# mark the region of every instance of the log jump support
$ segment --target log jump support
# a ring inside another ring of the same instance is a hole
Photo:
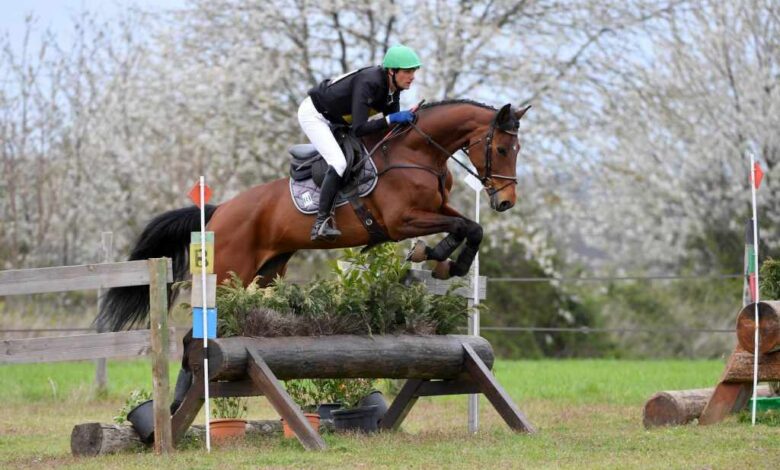
[[[323,450],[327,447],[318,432],[313,429],[298,407],[289,396],[276,377],[265,362],[255,351],[247,350],[247,374],[250,379],[237,382],[210,382],[209,387],[210,397],[266,396],[273,407],[281,417],[287,421],[298,439],[307,450]],[[173,442],[178,443],[192,424],[204,403],[203,388],[203,371],[199,366],[194,372],[195,379],[179,408],[172,417]]]
[[[397,430],[419,397],[479,393],[483,393],[511,429],[518,432],[533,433],[535,429],[490,372],[493,362],[492,349],[487,341],[480,337],[454,335],[440,336],[365,336],[338,335],[317,337],[250,338],[243,337],[219,338],[209,342],[209,392],[212,397],[249,396],[266,396],[273,407],[288,423],[303,446],[308,450],[322,450],[327,447],[317,431],[313,429],[278,380],[313,378],[403,378],[407,381],[379,424],[380,430]],[[188,351],[188,361],[195,380],[172,418],[173,441],[178,443],[194,420],[204,402],[203,394],[202,343],[192,343]]]
[[[737,346],[728,361],[721,379],[699,418],[699,425],[715,424],[726,418],[729,414],[738,412],[746,406],[753,393],[753,353],[744,350],[741,346]],[[780,381],[780,351],[759,355],[758,382]]]
[[[505,391],[470,345],[463,343],[465,362],[469,377],[465,379],[448,380],[408,379],[379,424],[381,430],[397,430],[419,397],[465,394],[484,394],[511,429],[518,432],[534,433],[536,431],[523,413],[519,410]]]

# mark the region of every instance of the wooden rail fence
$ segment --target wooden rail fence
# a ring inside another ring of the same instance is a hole
[[[170,421],[168,370],[169,354],[176,352],[176,343],[169,340],[174,334],[168,326],[167,284],[172,282],[171,259],[157,258],[147,260],[34,269],[0,271],[0,296],[112,288],[117,287],[149,285],[150,293],[150,329],[60,337],[51,337],[0,341],[0,364],[81,360],[146,355],[152,356],[153,390],[155,420],[154,447],[156,453],[167,453],[173,451]]]

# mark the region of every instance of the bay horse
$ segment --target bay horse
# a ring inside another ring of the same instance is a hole
[[[376,135],[362,139],[366,148],[370,149],[380,177],[373,191],[362,200],[391,241],[395,241],[446,232],[447,236],[433,248],[419,242],[409,255],[412,261],[437,260],[436,275],[442,278],[466,275],[482,242],[482,227],[461,214],[448,203],[453,178],[447,166],[448,161],[458,149],[464,150],[489,196],[491,208],[502,213],[516,203],[516,161],[520,146],[518,135],[519,122],[530,106],[518,110],[507,104],[498,109],[469,100],[450,100],[423,105],[418,110],[416,123],[394,127],[388,136]],[[220,283],[234,271],[246,285],[259,275],[262,287],[285,274],[287,263],[296,251],[307,249],[330,249],[361,246],[372,242],[368,232],[349,205],[337,208],[335,218],[342,235],[333,241],[311,241],[310,232],[314,216],[301,213],[294,206],[289,190],[289,178],[283,178],[250,188],[218,206],[206,206],[207,229],[215,234],[215,255],[214,271]],[[145,227],[131,253],[130,260],[164,257],[172,258],[174,281],[184,280],[188,272],[188,248],[191,232],[200,230],[199,207],[193,206],[170,211],[157,216]],[[139,286],[109,289],[96,322],[103,331],[116,331],[144,320],[148,312],[148,289]],[[465,245],[453,263],[448,259],[465,240]]]

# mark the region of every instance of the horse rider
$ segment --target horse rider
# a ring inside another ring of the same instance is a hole
[[[331,130],[330,123],[350,126],[356,138],[387,129],[390,124],[407,123],[414,120],[414,113],[408,110],[400,111],[399,97],[401,91],[410,88],[416,71],[421,65],[420,59],[414,50],[404,45],[397,45],[388,49],[381,66],[371,66],[356,70],[332,79],[326,79],[308,91],[308,96],[301,104],[298,111],[298,120],[304,132],[329,166],[322,183],[318,212],[311,233],[311,240],[333,240],[341,235],[333,220],[334,203],[346,169],[346,159]],[[383,119],[368,119],[381,112]]]

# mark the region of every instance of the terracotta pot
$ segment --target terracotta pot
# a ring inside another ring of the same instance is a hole
[[[320,418],[319,414],[315,413],[304,413],[304,415],[309,422],[309,423],[316,432],[319,432],[320,422]],[[283,428],[284,437],[290,439],[296,437],[295,434],[284,418],[281,419]]]
[[[220,442],[231,439],[241,438],[245,436],[246,424],[247,424],[246,420],[240,419],[212,419],[210,422],[210,433],[212,441],[216,442]]]

